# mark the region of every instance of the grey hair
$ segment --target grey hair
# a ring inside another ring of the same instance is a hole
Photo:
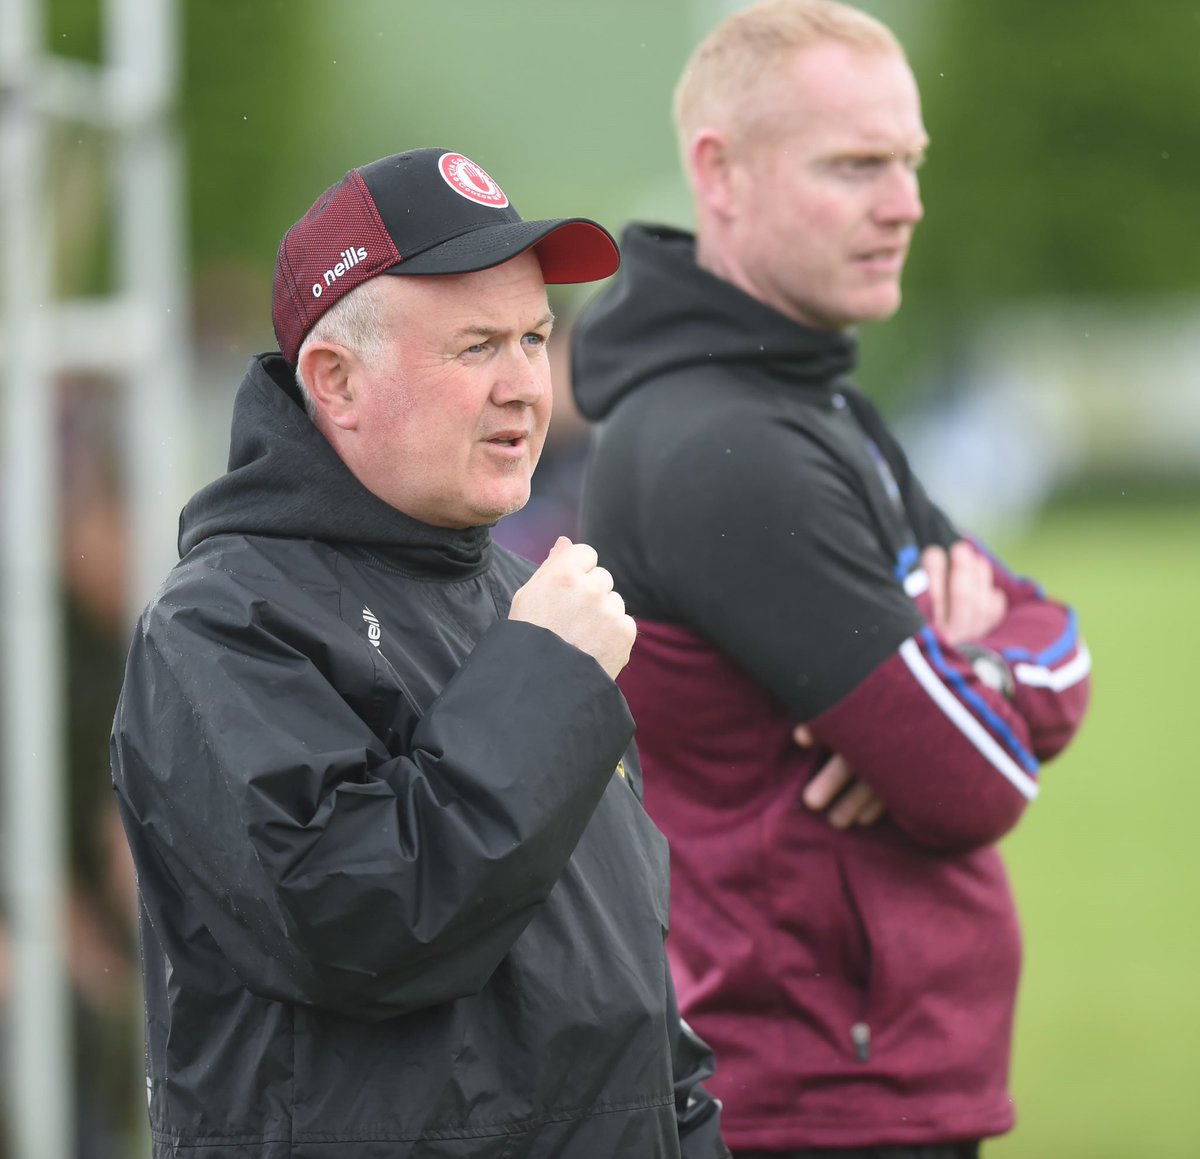
[[[333,305],[318,320],[304,338],[297,355],[295,379],[310,419],[316,418],[316,404],[300,369],[303,354],[312,343],[321,342],[334,343],[348,348],[369,364],[378,360],[384,347],[385,335],[378,283],[381,279],[377,276],[357,287]]]

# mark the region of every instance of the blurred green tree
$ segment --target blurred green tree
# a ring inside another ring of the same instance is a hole
[[[312,35],[314,0],[189,0],[181,5],[182,26],[181,126],[186,134],[191,242],[197,263],[250,256],[269,271],[275,255],[263,245],[271,246],[311,201],[294,190],[313,188],[308,176],[319,169],[320,142],[313,141],[308,125],[319,86],[314,86]]]
[[[224,327],[232,324],[230,313],[257,311],[258,317],[243,324],[262,329],[275,243],[311,199],[307,192],[320,187],[325,169],[309,128],[314,104],[321,99],[320,86],[312,85],[317,0],[180,0],[177,9],[179,40],[177,122],[182,135],[186,170],[185,226],[191,288],[196,297],[201,330],[215,313]],[[111,284],[109,221],[111,216],[108,133],[87,124],[57,124],[52,128],[52,186],[58,213],[58,280],[61,292],[69,296],[104,292]],[[46,51],[85,62],[101,61],[105,47],[105,0],[49,0],[44,9]]]
[[[1046,292],[1119,295],[1196,289],[1200,235],[1195,227],[1200,168],[1200,7],[1189,0],[1164,0],[1136,9],[1077,0],[1007,0],[1003,3],[942,5],[936,47],[918,64],[933,146],[924,184],[931,218],[910,265],[910,285],[968,302]]]
[[[1189,0],[1165,0],[1136,9],[1077,0],[1008,0],[986,4],[938,3],[912,53],[933,144],[921,183],[928,216],[917,233],[906,275],[906,305],[897,322],[864,330],[864,381],[887,404],[894,404],[953,371],[957,335],[965,335],[983,312],[1021,297],[1096,296],[1121,299],[1196,292],[1200,246],[1195,207],[1200,179],[1200,7]],[[888,5],[874,3],[871,10],[888,20]]]
[[[277,238],[323,187],[352,163],[409,145],[447,143],[480,153],[515,189],[524,212],[533,215],[571,205],[616,227],[629,215],[686,221],[688,210],[670,131],[669,93],[692,44],[733,4],[704,0],[650,9],[638,0],[612,0],[606,6],[465,0],[442,6],[369,0],[180,0],[183,64],[180,116],[188,150],[189,232],[200,311],[238,287],[240,301],[224,309],[263,313]],[[908,47],[922,87],[933,147],[922,181],[929,216],[918,232],[906,279],[907,303],[896,323],[864,329],[864,380],[887,404],[939,376],[952,340],[992,305],[1031,295],[1131,296],[1190,292],[1196,280],[1195,198],[1200,175],[1200,6],[1192,0],[1163,0],[1136,9],[1081,0],[960,3],[943,0],[858,0],[893,26]],[[94,59],[102,36],[101,0],[49,0],[52,49]]]

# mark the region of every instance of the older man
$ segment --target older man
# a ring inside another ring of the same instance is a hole
[[[737,1155],[971,1157],[980,1139],[1006,1131],[1014,1120],[1006,1082],[1020,951],[1016,916],[997,845],[1038,791],[1038,764],[1066,746],[1085,711],[1088,661],[1069,610],[1003,568],[930,501],[871,402],[848,380],[857,353],[850,327],[895,313],[908,246],[923,212],[916,175],[928,145],[916,82],[893,34],[857,9],[823,0],[768,0],[728,18],[696,50],[677,89],[676,124],[696,207],[697,233],[636,225],[625,234],[622,273],[578,327],[573,382],[582,411],[603,422],[585,498],[584,535],[599,549],[640,626],[636,649],[620,681],[637,718],[649,809],[672,843],[674,957],[684,1014],[717,1052],[725,1134]]]
[[[488,525],[524,504],[550,416],[548,283],[608,276],[619,261],[610,235],[586,219],[523,222],[491,175],[460,153],[422,148],[357,168],[326,192],[282,240],[275,274],[273,318],[281,352],[254,359],[235,401],[229,471],[190,500],[181,520],[180,560],[138,623],[113,733],[113,775],[139,878],[147,1012],[147,1079],[155,1154],[267,1159],[474,1159],[723,1156],[717,1105],[701,1087],[710,1056],[678,1020],[666,960],[666,844],[642,810],[631,717],[613,680],[626,662],[635,628],[592,548],[562,539],[538,570],[492,543]]]

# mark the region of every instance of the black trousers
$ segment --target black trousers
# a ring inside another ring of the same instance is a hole
[[[979,1142],[960,1143],[925,1146],[890,1146],[844,1149],[807,1149],[783,1152],[741,1151],[735,1153],[734,1159],[979,1159]]]

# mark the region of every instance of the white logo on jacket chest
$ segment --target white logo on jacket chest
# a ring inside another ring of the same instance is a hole
[[[380,648],[381,638],[381,627],[380,623],[370,609],[364,606],[363,613],[363,619],[367,629],[367,636],[370,641],[376,648]]]

